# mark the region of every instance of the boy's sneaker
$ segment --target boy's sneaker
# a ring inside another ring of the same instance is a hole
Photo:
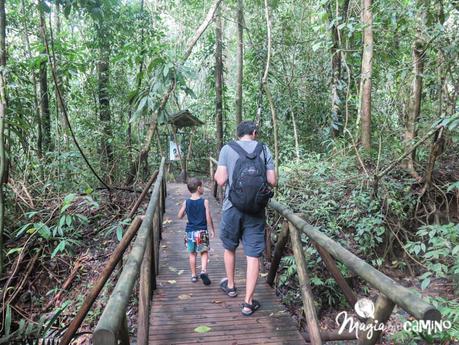
[[[230,297],[237,297],[238,294],[237,291],[236,287],[230,288],[228,286],[228,277],[227,279],[226,277],[222,279],[220,283],[220,288]]]
[[[204,285],[209,285],[211,284],[211,280],[209,278],[207,273],[205,272],[201,272],[200,275],[201,280],[202,280]]]
[[[196,276],[192,276],[191,278],[191,282],[194,283],[196,283],[198,281],[198,277]]]

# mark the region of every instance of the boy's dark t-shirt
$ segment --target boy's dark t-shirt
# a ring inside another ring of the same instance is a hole
[[[187,215],[188,221],[186,228],[186,232],[196,231],[203,230],[207,230],[206,209],[205,211],[204,198],[194,200],[192,199],[186,199],[186,208],[185,210]]]

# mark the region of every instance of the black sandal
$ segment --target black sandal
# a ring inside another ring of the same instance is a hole
[[[200,275],[201,280],[202,280],[204,285],[209,285],[211,284],[211,280],[209,278],[207,273],[205,272],[201,272]]]
[[[246,316],[250,316],[257,310],[261,307],[261,305],[257,300],[253,299],[251,304],[245,302],[241,304],[241,311],[242,315]],[[244,311],[244,308],[246,308],[250,310],[251,311]]]
[[[237,291],[236,287],[230,288],[228,286],[228,278],[223,278],[220,283],[220,287],[228,296],[232,298],[237,297],[238,294]]]

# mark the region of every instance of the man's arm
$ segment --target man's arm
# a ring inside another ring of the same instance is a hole
[[[214,178],[218,185],[223,187],[226,184],[228,177],[227,167],[222,165],[219,165],[214,176]]]
[[[223,187],[226,183],[228,178],[227,163],[228,165],[228,147],[226,144],[221,150],[219,155],[218,166],[214,176],[214,178],[218,185]]]
[[[178,213],[178,218],[181,219],[184,217],[186,208],[186,201],[184,201]]]
[[[277,177],[275,171],[276,170],[267,170],[266,174],[267,178],[267,181],[272,187],[276,187],[277,185]]]

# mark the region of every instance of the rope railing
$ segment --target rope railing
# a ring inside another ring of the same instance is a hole
[[[285,248],[290,239],[291,245],[295,259],[308,331],[308,337],[311,344],[321,345],[323,340],[338,340],[338,334],[335,339],[329,334],[325,335],[319,329],[313,297],[306,268],[306,262],[300,235],[305,234],[316,248],[328,270],[342,290],[349,304],[353,307],[356,302],[356,295],[349,286],[341,274],[336,264],[335,259],[340,261],[361,278],[380,292],[375,305],[374,319],[367,319],[367,325],[377,320],[381,324],[385,324],[391,315],[396,304],[418,320],[437,321],[441,320],[441,314],[435,307],[427,303],[413,291],[399,284],[372,266],[308,223],[286,206],[273,199],[268,203],[268,208],[279,214],[284,220],[284,225],[278,237],[273,254],[268,258],[271,262],[270,270],[267,276],[267,283],[273,285],[280,262],[285,253]],[[382,331],[377,330],[371,334],[363,334],[359,336],[358,345],[375,345]],[[218,163],[210,156],[211,175],[213,179],[212,165]]]
[[[139,304],[137,323],[137,344],[144,345],[148,344],[148,336],[149,314],[152,290],[156,289],[156,277],[159,266],[159,254],[162,224],[162,218],[165,206],[165,177],[164,172],[165,161],[163,157],[148,206],[136,238],[128,255],[122,271],[100,318],[93,335],[93,345],[115,345],[119,343],[129,345],[129,334],[126,313],[128,303],[138,277],[140,276],[139,281],[138,298]]]

